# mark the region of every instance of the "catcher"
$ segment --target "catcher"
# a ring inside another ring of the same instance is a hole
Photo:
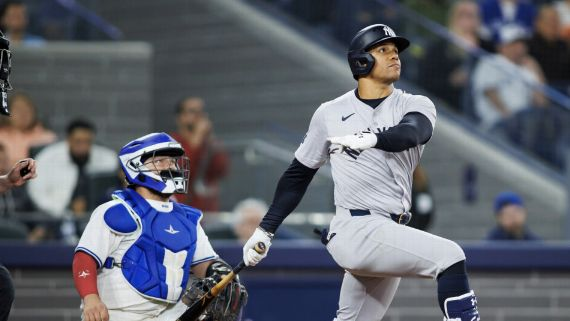
[[[184,301],[191,302],[196,296],[230,270],[229,266],[218,258],[200,224],[202,212],[197,209],[169,200],[174,193],[186,193],[189,175],[188,160],[180,144],[165,133],[153,133],[134,140],[123,147],[119,154],[119,159],[129,187],[115,192],[112,200],[101,205],[95,209],[76,248],[73,263],[73,274],[76,287],[82,299],[82,319],[86,321],[141,321],[145,320],[170,321],[176,320],[187,308],[180,298],[188,287]],[[215,321],[238,320],[241,309],[246,302],[247,295],[243,286],[236,279],[204,314],[203,320]]]

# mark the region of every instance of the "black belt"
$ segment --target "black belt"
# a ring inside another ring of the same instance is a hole
[[[397,223],[399,224],[406,225],[411,221],[412,215],[411,213],[407,212],[399,214],[390,214],[391,219]],[[353,216],[364,216],[369,215],[372,213],[368,210],[354,209],[350,209],[349,211],[352,217]]]

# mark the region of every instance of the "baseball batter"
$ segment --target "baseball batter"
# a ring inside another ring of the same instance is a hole
[[[171,201],[170,197],[175,193],[186,193],[189,174],[189,164],[181,145],[165,133],[153,133],[131,141],[120,150],[119,159],[129,186],[112,194],[114,199],[101,205],[94,210],[76,249],[73,264],[74,281],[82,300],[82,319],[86,321],[121,321],[152,320],[169,321],[176,320],[187,308],[180,299],[189,283],[190,271],[198,278],[221,276],[220,271],[226,274],[229,266],[218,258],[200,224],[202,213],[197,209]],[[241,293],[233,293],[232,297],[239,297]],[[235,304],[236,309],[241,309],[241,304]]]
[[[337,263],[346,270],[341,290],[336,321],[375,321],[383,318],[396,292],[401,277],[423,277],[436,279],[438,283],[438,300],[446,321],[480,321],[475,295],[469,286],[465,265],[465,256],[461,248],[452,241],[405,226],[410,219],[412,173],[419,162],[425,145],[431,137],[437,118],[435,106],[427,97],[407,93],[394,87],[393,83],[399,79],[401,67],[399,54],[409,46],[409,41],[396,35],[390,27],[380,24],[367,27],[358,32],[350,44],[348,59],[354,77],[358,82],[358,88],[320,106],[313,115],[307,134],[295,154],[295,159],[279,181],[273,202],[263,220],[243,249],[244,262],[249,265],[257,265],[267,254],[259,254],[252,249],[257,242],[264,242],[269,245],[275,232],[286,216],[294,210],[319,167],[329,160],[332,167],[336,213],[325,241],[329,252]]]

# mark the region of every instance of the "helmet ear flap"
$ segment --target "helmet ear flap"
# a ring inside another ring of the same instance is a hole
[[[373,57],[370,53],[366,52],[352,52],[348,54],[348,59],[351,70],[353,75],[355,79],[358,79],[358,76],[367,75],[372,69],[374,65],[375,61]]]

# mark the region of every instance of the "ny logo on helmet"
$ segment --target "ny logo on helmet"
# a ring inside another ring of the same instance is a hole
[[[384,26],[383,30],[384,30],[386,36],[388,36],[395,37],[396,35],[394,31],[389,27],[388,26]]]

